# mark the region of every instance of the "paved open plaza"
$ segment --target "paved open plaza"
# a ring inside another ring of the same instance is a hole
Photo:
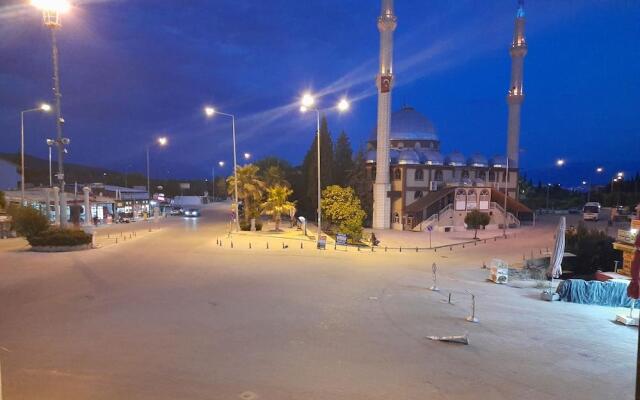
[[[318,251],[311,248],[220,246],[216,243],[221,236],[227,240],[227,205],[217,205],[204,211],[201,219],[168,218],[148,231],[146,222],[128,224],[128,238],[108,245],[103,236],[116,234],[120,226],[99,232],[101,248],[78,253],[41,254],[6,245],[0,253],[0,348],[4,399],[303,399],[632,399],[637,330],[612,323],[618,309],[538,300],[540,288],[521,289],[488,283],[481,263],[497,256],[515,262],[532,243],[552,245],[552,228],[521,228],[514,238],[442,252]],[[469,337],[469,346],[428,340],[426,336],[465,335]],[[476,296],[478,324],[465,321],[471,312],[471,292]],[[438,292],[431,291],[433,262],[439,267]]]

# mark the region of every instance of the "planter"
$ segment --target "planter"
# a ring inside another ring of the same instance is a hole
[[[92,244],[88,243],[90,244],[86,244],[71,246],[32,246],[30,251],[39,252],[46,252],[50,253],[59,252],[68,252],[88,250],[93,248]]]

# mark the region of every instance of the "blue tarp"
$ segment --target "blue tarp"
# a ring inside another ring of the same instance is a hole
[[[570,279],[559,283],[557,290],[560,300],[574,303],[599,305],[615,307],[630,307],[632,299],[627,296],[627,289],[628,283],[617,281],[588,281],[577,279]]]

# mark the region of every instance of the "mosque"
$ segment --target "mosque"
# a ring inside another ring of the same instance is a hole
[[[415,230],[433,229],[447,231],[465,229],[464,218],[469,211],[478,210],[488,213],[491,221],[488,228],[506,225],[510,227],[519,226],[521,217],[530,215],[532,211],[518,201],[520,109],[524,99],[523,82],[523,61],[527,50],[524,33],[525,14],[522,0],[517,10],[513,40],[510,50],[512,61],[511,82],[507,97],[509,112],[507,135],[507,156],[494,156],[490,158],[478,153],[466,156],[457,151],[449,154],[442,154],[440,138],[432,122],[417,110],[407,106],[391,113],[391,93],[393,78],[392,62],[393,32],[398,24],[393,9],[393,0],[382,0],[382,15],[377,19],[381,37],[380,68],[377,80],[378,92],[378,122],[367,145],[366,159],[368,172],[373,182],[374,204],[373,227],[378,229]]]

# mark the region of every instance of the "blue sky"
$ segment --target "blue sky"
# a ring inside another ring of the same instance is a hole
[[[158,135],[167,134],[171,143],[166,149],[152,151],[153,176],[204,178],[218,160],[231,161],[230,121],[221,117],[206,121],[201,108],[208,103],[225,112],[237,114],[239,151],[249,151],[256,157],[278,155],[298,164],[312,141],[314,122],[312,115],[300,115],[295,101],[307,88],[322,94],[321,105],[328,108],[344,95],[356,100],[346,116],[328,112],[330,131],[335,135],[345,129],[356,149],[365,143],[375,122],[376,99],[374,81],[378,56],[377,1],[347,0],[267,1],[218,0],[158,1],[145,0],[77,1],[59,34],[65,135],[72,139],[67,160],[118,169],[144,170],[144,147]],[[536,179],[558,180],[570,186],[599,164],[611,170],[640,168],[640,45],[640,2],[627,0],[526,1],[528,53],[525,62],[525,101],[522,120],[521,167]],[[396,0],[399,27],[396,32],[394,110],[405,104],[412,105],[432,120],[440,136],[444,151],[481,152],[489,156],[505,152],[507,110],[505,98],[511,63],[508,52],[517,2],[512,0],[456,1]],[[24,1],[0,0],[0,151],[17,151],[19,143],[19,111],[51,97],[49,40],[38,13]],[[52,117],[29,113],[27,120],[27,153],[46,157],[45,138],[55,134]],[[559,157],[567,159],[566,171],[555,171],[552,164]]]

